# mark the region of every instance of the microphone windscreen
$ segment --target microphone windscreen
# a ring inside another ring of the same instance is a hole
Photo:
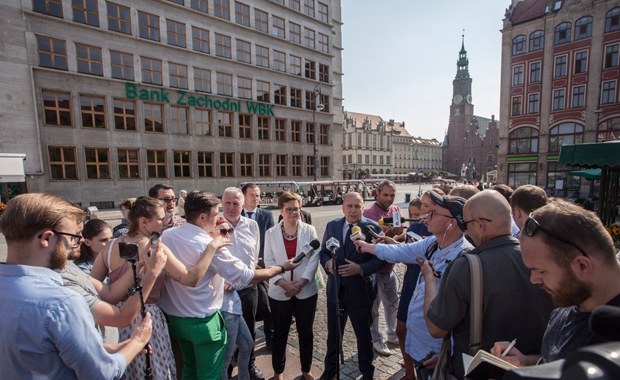
[[[394,218],[392,217],[386,217],[382,219],[385,224],[392,224],[394,220]]]
[[[384,226],[385,222],[386,223],[383,218],[382,218],[378,220],[378,224],[381,226]]]
[[[313,240],[309,243],[311,247],[315,250],[319,248],[320,247],[320,243],[319,240],[315,239]]]
[[[592,312],[589,319],[589,327],[592,332],[602,338],[615,341],[620,340],[620,329],[617,327],[620,326],[620,307],[618,307],[607,305],[603,305],[595,308]]]
[[[361,227],[360,227],[356,225],[352,227],[351,232],[352,235],[356,233],[361,233]]]

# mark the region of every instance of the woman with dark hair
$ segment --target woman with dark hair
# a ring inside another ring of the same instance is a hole
[[[100,280],[108,276],[111,283],[119,279],[127,270],[131,270],[129,263],[119,256],[119,243],[132,243],[138,246],[138,261],[143,262],[150,250],[150,239],[153,232],[162,232],[165,215],[164,202],[157,199],[143,196],[130,203],[128,215],[128,234],[115,240],[110,244],[107,253],[97,256],[91,275]],[[145,301],[147,311],[151,314],[153,325],[153,332],[150,342],[152,348],[151,363],[154,380],[176,378],[176,369],[169,336],[168,327],[163,313],[156,303],[162,294],[164,282],[164,277],[160,275],[149,296]],[[186,286],[195,286],[207,271],[216,250],[229,244],[229,238],[219,237],[213,239],[196,264],[190,268],[181,263],[160,240],[157,244],[166,252],[167,259],[164,270],[168,276]],[[125,379],[144,379],[145,360],[144,356],[140,356],[129,365],[125,373]],[[120,341],[131,334],[131,329],[141,319],[137,316],[132,322],[130,327],[119,329]]]
[[[74,260],[75,264],[86,273],[90,275],[95,259],[99,253],[105,251],[109,243],[112,239],[112,230],[109,224],[100,219],[91,219],[83,226],[82,235],[84,239],[80,247],[80,257]]]

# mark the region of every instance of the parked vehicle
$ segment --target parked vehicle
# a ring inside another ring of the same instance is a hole
[[[335,204],[339,205],[343,203],[344,194],[352,191],[359,192],[365,199],[368,195],[367,186],[360,180],[339,180],[335,181],[299,182],[301,190],[300,194],[305,198],[305,203],[308,205],[320,206],[324,204]]]

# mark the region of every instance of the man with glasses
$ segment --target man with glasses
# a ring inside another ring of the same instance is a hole
[[[164,202],[165,212],[165,217],[163,223],[163,230],[170,228],[179,226],[185,223],[185,219],[175,214],[176,207],[176,198],[173,187],[165,184],[157,184],[149,189],[149,197],[156,198]]]
[[[490,350],[497,341],[510,341],[516,338],[528,354],[537,352],[552,306],[549,298],[543,291],[529,283],[529,273],[521,258],[518,240],[511,236],[511,217],[509,204],[501,194],[493,190],[485,190],[473,196],[465,203],[462,220],[455,219],[471,238],[477,247],[470,253],[478,256],[481,262],[483,277],[482,285],[483,301],[482,331],[481,342],[470,342],[470,311],[471,290],[469,261],[464,257],[457,258],[443,273],[439,290],[436,286],[434,271],[427,260],[422,264],[422,272],[426,283],[425,292],[425,320],[431,336],[438,338],[450,335],[453,340],[453,352],[451,360],[451,371],[458,378],[463,378],[464,374],[462,354],[470,354],[476,349]]]
[[[588,320],[593,309],[602,305],[620,306],[620,264],[616,258],[616,250],[609,234],[605,229],[597,215],[574,204],[558,199],[554,199],[544,206],[536,210],[525,220],[520,238],[524,263],[531,270],[530,281],[548,292],[557,308],[552,313],[544,335],[539,355],[529,355],[522,353],[522,349],[513,348],[502,358],[519,366],[536,364],[540,358],[542,363],[566,358],[568,354],[584,346],[605,342],[603,338],[594,335],[588,327]],[[497,342],[491,353],[499,355],[507,348],[507,342]]]
[[[73,291],[63,287],[63,281],[58,271],[65,267],[69,253],[77,247],[82,239],[81,234],[84,212],[63,199],[47,194],[31,193],[20,195],[9,201],[0,221],[0,229],[7,242],[7,262],[0,266],[0,317],[4,326],[0,331],[0,366],[3,378],[12,379],[31,378],[38,375],[53,379],[103,378],[120,379],[128,363],[141,353],[151,336],[152,322],[148,314],[133,331],[131,338],[112,347],[107,351],[98,332],[87,304],[83,297]]]

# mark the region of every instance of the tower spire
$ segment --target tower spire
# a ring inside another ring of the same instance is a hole
[[[462,45],[461,49],[459,53],[459,58],[457,62],[457,72],[456,77],[457,79],[464,78],[469,78],[468,65],[469,61],[467,57],[467,52],[464,45],[464,30],[463,28],[462,39]]]

